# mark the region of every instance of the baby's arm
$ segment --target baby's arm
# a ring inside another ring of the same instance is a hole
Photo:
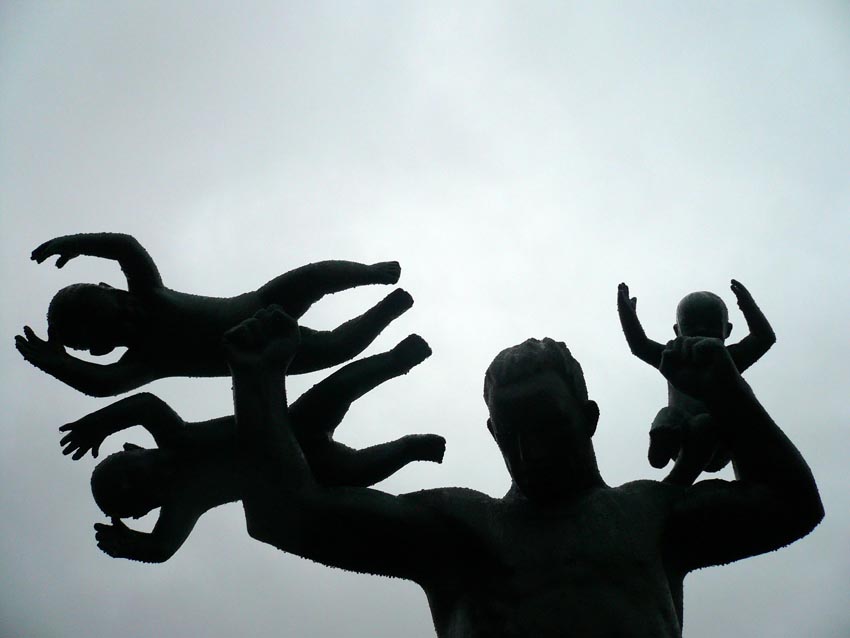
[[[636,313],[637,298],[629,298],[629,289],[625,283],[620,283],[618,289],[617,307],[622,328],[631,352],[637,357],[656,368],[659,367],[664,346],[647,338]]]
[[[153,394],[141,393],[120,400],[68,424],[61,426],[59,431],[68,432],[60,441],[65,455],[72,454],[74,460],[81,459],[90,449],[94,458],[98,456],[100,445],[108,436],[135,425],[141,425],[149,431],[160,448],[171,446],[186,424],[167,404]]]
[[[167,504],[161,508],[159,519],[150,533],[141,532],[128,528],[120,519],[112,518],[112,524],[95,523],[94,527],[96,531],[95,537],[99,548],[111,557],[123,558],[150,563],[162,563],[169,559],[182,545],[193,529],[201,513],[185,504]]]
[[[765,354],[776,341],[776,336],[767,319],[755,302],[748,290],[739,281],[732,279],[731,288],[736,297],[739,307],[743,314],[750,333],[738,343],[728,346],[728,350],[739,372],[743,372]]]
[[[39,338],[30,327],[24,326],[24,335],[15,336],[16,348],[29,363],[79,391],[91,396],[100,397],[113,396],[136,388],[157,378],[155,374],[126,353],[119,361],[112,364],[102,365],[81,360],[69,355],[61,344],[45,341]]]
[[[158,269],[149,254],[133,236],[119,233],[85,233],[59,237],[45,242],[32,252],[31,258],[40,264],[51,256],[58,255],[57,267],[61,268],[70,260],[81,255],[86,255],[114,260],[118,262],[127,279],[130,292],[141,292],[163,286]]]

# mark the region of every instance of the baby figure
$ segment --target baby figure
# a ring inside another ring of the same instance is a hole
[[[729,449],[703,403],[677,390],[668,382],[668,405],[661,409],[653,421],[650,431],[649,461],[653,467],[662,468],[672,459],[676,462],[664,482],[685,485],[693,483],[702,471],[716,472],[726,466],[730,459]],[[732,329],[726,306],[720,297],[710,292],[695,292],[687,295],[679,302],[673,329],[677,337],[710,337],[725,341]],[[741,341],[727,348],[738,370],[742,373],[763,355],[777,340],[772,328],[746,288],[733,278],[731,287],[748,326],[749,334]],[[659,367],[664,346],[647,338],[636,314],[637,299],[629,296],[629,287],[622,282],[618,289],[618,311],[623,331],[632,354],[656,368]]]
[[[48,341],[41,340],[28,325],[16,339],[16,347],[28,362],[85,394],[101,397],[112,396],[135,389],[151,381],[170,376],[223,376],[229,374],[222,348],[222,334],[259,310],[275,303],[296,320],[324,295],[368,284],[394,284],[399,280],[400,268],[398,262],[385,262],[369,265],[345,261],[326,261],[310,264],[281,275],[255,290],[230,298],[203,297],[176,291],[164,286],[157,267],[145,249],[131,235],[112,233],[66,235],[46,242],[34,250],[31,258],[39,263],[55,255],[59,269],[79,254],[117,260],[127,279],[127,291],[104,284],[75,284],[58,291],[48,309]],[[370,310],[330,331],[317,331],[301,326],[302,344],[290,367],[290,373],[305,373],[341,363],[361,353],[389,323],[411,307],[413,302],[408,292],[395,290]],[[128,349],[117,362],[105,365],[84,361],[66,353],[65,347],[88,351],[93,355],[104,355],[122,345]]]
[[[61,440],[65,453],[78,460],[90,450],[95,458],[105,437],[135,425],[142,425],[153,435],[158,447],[150,450],[126,442],[123,451],[110,455],[95,468],[91,482],[94,499],[113,524],[95,524],[97,545],[108,555],[146,562],[166,562],[186,540],[200,516],[213,507],[240,499],[236,422],[232,415],[197,423],[186,423],[167,404],[148,392],[127,397],[59,429],[68,433]],[[442,462],[446,440],[435,434],[409,435],[396,440],[355,451],[331,438],[352,403],[384,381],[406,373],[430,355],[430,348],[422,338],[412,334],[390,351],[349,363],[307,391],[289,407],[292,427],[315,475],[324,485],[369,486],[384,479],[412,461]],[[150,534],[130,529],[119,519],[140,517],[159,507],[159,518]]]

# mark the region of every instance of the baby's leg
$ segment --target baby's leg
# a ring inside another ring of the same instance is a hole
[[[675,460],[682,445],[683,431],[688,416],[676,408],[665,406],[657,414],[651,426],[650,433],[650,444],[648,454],[649,461],[652,466],[659,469],[665,467],[670,460]]]
[[[290,416],[299,438],[310,438],[319,437],[323,434],[329,437],[339,424],[353,402],[385,381],[406,373],[429,356],[431,351],[427,343],[417,335],[410,335],[388,352],[375,355],[348,364],[310,389],[290,406]]]
[[[387,478],[409,463],[415,461],[423,461],[442,462],[445,449],[445,438],[433,434],[407,435],[399,439],[360,450],[355,450],[336,442],[330,442],[330,446],[324,452],[309,459],[312,468],[319,482],[327,486],[346,485],[344,486],[368,487]]]
[[[357,355],[370,345],[383,329],[412,306],[414,300],[406,291],[399,289],[394,291],[365,313],[340,325],[336,329],[329,331],[317,331],[301,326],[301,344],[288,370],[288,374],[299,374],[326,368],[346,361]]]
[[[719,441],[717,428],[709,414],[700,414],[690,419],[685,430],[681,448],[673,468],[663,482],[685,486],[691,485],[705,469],[717,450]]]
[[[280,305],[286,313],[296,319],[300,317],[309,309],[311,305],[325,295],[363,285],[374,284],[393,284],[398,281],[400,274],[399,262],[383,262],[370,265],[345,261],[323,261],[304,266],[288,272],[270,281],[258,290],[263,306],[275,304]]]

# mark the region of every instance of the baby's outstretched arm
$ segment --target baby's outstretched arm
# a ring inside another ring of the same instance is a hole
[[[170,504],[162,507],[156,524],[150,533],[141,532],[128,528],[120,519],[112,518],[110,524],[98,523],[94,524],[96,542],[99,548],[109,556],[151,563],[165,562],[180,548],[190,534],[202,512],[186,504]]]
[[[747,289],[737,280],[731,279],[731,288],[736,297],[739,307],[743,314],[750,333],[738,343],[728,346],[728,350],[739,371],[743,372],[765,354],[776,341],[776,336],[771,326]]]
[[[81,459],[90,449],[93,457],[98,456],[100,446],[108,436],[135,425],[141,425],[151,433],[160,448],[170,446],[185,426],[185,422],[162,400],[150,393],[141,393],[120,400],[70,423],[60,426],[60,431],[67,432],[60,442],[65,455],[73,454],[73,460]]]
[[[102,365],[81,360],[69,355],[61,344],[40,339],[29,326],[24,326],[24,335],[16,335],[15,339],[17,351],[31,364],[79,391],[91,396],[100,397],[113,396],[136,388],[157,378],[152,372],[136,362],[126,354],[117,362],[106,365]]]
[[[399,262],[383,262],[369,265],[355,262],[338,261],[325,261],[309,264],[281,275],[266,284],[257,291],[261,297],[263,306],[276,305],[293,318],[298,319],[317,301],[326,295],[359,286],[373,284],[393,284],[398,281],[400,274]]]
[[[656,368],[659,367],[664,346],[649,339],[644,332],[636,313],[636,307],[637,301],[636,297],[629,298],[629,288],[624,282],[618,285],[617,307],[621,325],[631,352],[637,357]]]
[[[58,237],[43,243],[32,252],[31,258],[40,264],[51,256],[59,256],[56,265],[60,269],[70,260],[81,255],[86,255],[114,260],[118,262],[127,279],[130,292],[141,292],[163,286],[158,269],[149,254],[133,236],[120,233],[85,233]]]

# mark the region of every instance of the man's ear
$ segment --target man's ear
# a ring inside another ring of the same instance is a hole
[[[728,338],[731,333],[733,327],[733,323],[727,322],[726,325],[724,338]]]
[[[110,285],[104,282],[99,282],[99,284],[98,285],[103,288],[112,289],[114,288]]]
[[[592,400],[588,400],[583,405],[583,410],[589,429],[588,435],[592,437],[595,433],[600,414],[598,404]]]
[[[675,334],[677,337],[681,336],[679,332],[679,330],[678,323],[677,323],[673,325],[673,330]]]

